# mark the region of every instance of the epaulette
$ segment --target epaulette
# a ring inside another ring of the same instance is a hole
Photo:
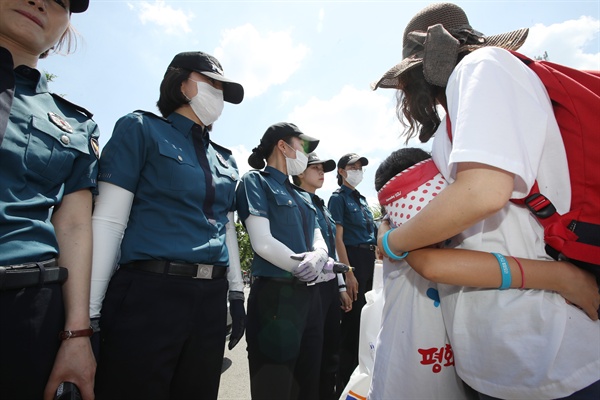
[[[93,113],[92,113],[86,109],[76,104],[71,102],[60,95],[55,93],[50,93],[54,98],[55,99],[67,104],[71,106],[76,110],[82,113],[88,117],[90,120],[93,116]]]
[[[252,171],[250,172],[255,171],[259,173],[264,176],[269,176],[270,174],[270,172],[263,170],[250,170]]]
[[[232,151],[229,149],[212,141],[213,140],[209,140],[209,143],[216,149],[222,150],[223,151],[230,155],[232,154]]]
[[[339,188],[332,193],[341,193],[342,192],[342,188],[341,187]]]
[[[171,123],[169,120],[152,112],[144,110],[135,110],[134,113],[142,114],[148,116],[163,120],[164,121],[170,123]]]

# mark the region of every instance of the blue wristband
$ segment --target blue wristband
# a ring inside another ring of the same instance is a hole
[[[395,255],[391,250],[389,247],[388,240],[389,234],[394,230],[392,229],[391,229],[385,233],[382,240],[383,247],[384,251],[389,258],[395,260],[401,260],[405,258],[408,254],[408,250],[399,256]]]
[[[491,253],[497,260],[499,264],[502,277],[502,281],[501,286],[497,289],[504,290],[510,288],[512,281],[511,272],[510,267],[505,257],[498,253]]]

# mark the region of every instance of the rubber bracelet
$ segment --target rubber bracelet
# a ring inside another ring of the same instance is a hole
[[[345,285],[339,285],[338,288],[341,288],[339,289],[344,288],[348,287],[344,284]]]
[[[525,281],[524,270],[520,262],[516,257],[512,256],[511,256],[516,262],[520,270],[521,274],[522,281],[520,286],[519,289],[524,289],[525,287]]]
[[[90,328],[79,330],[73,330],[61,331],[58,336],[60,340],[66,340],[77,337],[87,337],[92,336],[93,332],[93,330],[90,326]]]
[[[498,253],[490,253],[494,255],[498,262],[500,267],[500,271],[502,275],[502,280],[499,290],[505,290],[511,287],[512,280],[510,267],[505,257]]]
[[[399,256],[393,253],[389,247],[388,239],[389,235],[393,230],[394,229],[391,229],[384,234],[382,241],[384,251],[389,258],[395,260],[401,260],[405,258],[408,254],[408,250]]]

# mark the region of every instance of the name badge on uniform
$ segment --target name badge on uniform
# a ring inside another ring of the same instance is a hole
[[[52,112],[48,112],[48,116],[51,122],[57,126],[60,129],[65,132],[69,133],[73,133],[73,129],[71,125],[61,117],[58,115]]]

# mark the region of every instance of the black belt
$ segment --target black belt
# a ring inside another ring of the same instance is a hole
[[[367,249],[373,251],[375,251],[377,246],[373,244],[360,244],[356,245],[351,245],[348,247],[355,247],[363,249]]]
[[[254,276],[253,278],[254,280],[265,281],[280,283],[284,284],[295,285],[308,286],[309,282],[302,281],[294,277],[290,278],[280,277],[272,277],[258,276]]]
[[[28,263],[4,266],[0,266],[0,290],[20,289],[28,287],[39,286],[52,283],[61,283],[67,280],[68,274],[67,268],[56,267],[56,259],[49,260],[36,263]]]
[[[154,273],[161,274],[189,277],[197,279],[217,279],[226,277],[228,268],[225,266],[217,265],[197,264],[158,260],[146,260],[142,261],[135,261],[119,266],[122,268],[130,269]]]

